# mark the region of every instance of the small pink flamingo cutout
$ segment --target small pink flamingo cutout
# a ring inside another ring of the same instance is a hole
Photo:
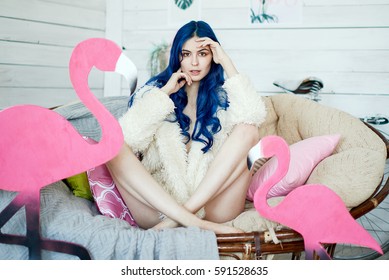
[[[0,140],[0,189],[18,192],[17,198],[0,213],[0,228],[25,204],[27,230],[26,237],[0,233],[0,242],[28,246],[30,259],[41,259],[41,249],[74,254],[86,259],[90,258],[89,254],[82,246],[66,242],[41,239],[39,221],[40,195],[40,189],[52,183],[82,172],[102,164],[113,158],[119,151],[124,141],[121,127],[115,118],[93,94],[88,85],[88,77],[93,66],[102,71],[114,71],[124,75],[129,79],[136,76],[136,68],[132,61],[122,54],[121,48],[111,41],[100,38],[93,38],[81,42],[73,50],[69,64],[69,71],[72,84],[78,96],[85,106],[91,111],[98,121],[101,127],[101,140],[95,144],[89,144],[67,120],[52,110],[32,105],[21,105],[8,108],[0,112],[0,126],[2,133]]]
[[[269,158],[273,156],[277,157],[278,165],[276,171],[272,175],[261,187],[260,185],[254,195],[254,205],[257,211],[264,217],[279,223],[292,229],[298,232],[303,236],[304,242],[306,259],[314,259],[314,251],[322,259],[331,259],[322,244],[329,244],[340,243],[353,244],[368,247],[382,254],[384,254],[380,246],[376,241],[351,215],[340,197],[333,191],[325,185],[315,184],[304,185],[297,188],[290,192],[278,205],[271,207],[267,202],[267,195],[270,189],[282,179],[287,173],[289,166],[290,156],[289,147],[283,138],[276,136],[266,136],[256,145],[249,151],[248,160],[249,169],[258,158]]]

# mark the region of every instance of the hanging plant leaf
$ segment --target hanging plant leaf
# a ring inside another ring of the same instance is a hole
[[[175,4],[180,8],[183,10],[184,10],[188,8],[192,5],[193,1],[194,0],[175,0]]]

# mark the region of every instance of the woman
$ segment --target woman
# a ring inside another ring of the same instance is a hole
[[[169,64],[163,72],[152,78],[130,98],[129,109],[119,120],[123,130],[125,143],[118,155],[107,164],[117,186],[138,225],[143,228],[159,228],[179,226],[196,226],[219,233],[239,232],[240,230],[221,224],[234,218],[243,211],[246,193],[251,175],[247,167],[246,159],[249,149],[259,141],[258,126],[263,122],[266,113],[264,103],[246,77],[239,74],[231,60],[223,50],[210,26],[202,21],[191,21],[178,30],[171,47]],[[228,77],[225,82],[223,73]]]

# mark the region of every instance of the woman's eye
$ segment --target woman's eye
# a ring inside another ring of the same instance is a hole
[[[202,56],[203,57],[208,55],[210,53],[206,51],[201,51],[200,53],[199,51],[199,56]]]
[[[181,54],[183,55],[181,56],[185,57],[189,57],[190,55],[190,53],[185,53],[187,52]]]

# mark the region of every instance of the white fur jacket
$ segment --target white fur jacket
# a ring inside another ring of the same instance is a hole
[[[174,113],[174,104],[167,94],[156,87],[146,86],[139,90],[131,107],[119,120],[123,130],[125,142],[137,153],[143,153],[142,163],[155,179],[181,204],[185,203],[202,180],[209,166],[215,155],[235,125],[241,123],[252,124],[258,127],[265,120],[266,110],[263,100],[253,87],[249,79],[241,74],[237,74],[225,81],[224,88],[227,92],[229,103],[227,110],[219,110],[217,114],[222,128],[214,137],[213,145],[206,154],[201,151],[205,144],[192,140],[191,148],[188,154],[178,122],[165,121],[169,115]]]

